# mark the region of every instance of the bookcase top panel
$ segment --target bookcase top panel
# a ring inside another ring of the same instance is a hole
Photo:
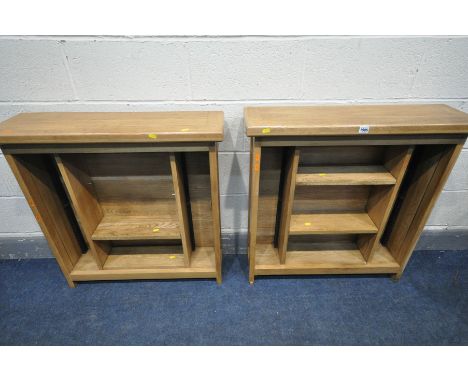
[[[429,134],[468,134],[468,115],[462,112],[443,104],[419,104],[417,105],[355,105],[321,106],[265,107],[246,107],[245,112],[245,123],[247,135],[260,137],[275,136],[338,136],[367,134],[374,135]]]
[[[210,142],[223,140],[223,111],[188,111],[186,112],[62,112],[22,113],[0,123],[0,144],[73,143],[119,143],[136,142],[140,143],[175,142]]]

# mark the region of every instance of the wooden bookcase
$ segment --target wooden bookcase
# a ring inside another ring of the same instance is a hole
[[[439,194],[464,144],[468,131],[468,115],[444,105],[359,105],[354,106],[294,107],[250,107],[245,109],[246,134],[251,138],[251,152],[249,194],[249,280],[252,284],[256,275],[341,274],[378,273],[392,274],[396,279],[401,276]]]
[[[77,281],[131,279],[174,278],[214,278],[221,283],[221,266],[220,221],[217,142],[223,141],[223,112],[162,112],[158,113],[40,113],[20,114],[0,124],[0,142],[1,148],[70,286]]]

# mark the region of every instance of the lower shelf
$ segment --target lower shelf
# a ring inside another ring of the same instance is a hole
[[[180,234],[179,225],[177,219],[173,217],[166,217],[157,219],[153,217],[134,216],[105,215],[99,224],[92,236],[92,240],[134,240],[157,239],[180,239]]]
[[[371,262],[366,263],[362,256],[360,251],[356,248],[343,247],[343,248],[336,247],[332,249],[321,249],[310,251],[293,251],[287,252],[285,264],[280,264],[277,249],[270,244],[259,244],[256,248],[256,256],[255,275],[288,275],[311,274],[361,274],[384,273],[399,273],[400,267],[385,247],[381,246],[376,252]]]
[[[188,278],[216,278],[215,257],[214,249],[211,247],[201,247],[192,252],[190,267],[184,267],[183,262],[183,255],[178,253],[156,254],[135,253],[129,254],[118,254],[112,253],[108,256],[103,269],[99,269],[89,253],[83,255],[71,273],[72,280],[77,281],[108,280],[141,279],[165,279]],[[124,249],[120,248],[118,253],[124,253]]]
[[[185,268],[183,250],[181,246],[123,246],[121,247],[113,247],[107,260],[104,267],[106,270],[119,269],[141,269],[164,268]]]
[[[290,235],[330,234],[338,234],[353,233],[357,234],[362,233],[376,233],[378,230],[374,223],[367,213],[318,213],[314,214],[295,214],[291,215],[290,230]]]

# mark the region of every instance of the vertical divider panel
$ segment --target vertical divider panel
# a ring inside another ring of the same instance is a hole
[[[397,180],[393,186],[375,186],[372,193],[369,198],[367,205],[367,213],[377,227],[378,233],[371,235],[364,235],[359,238],[358,245],[367,263],[371,261],[376,250],[377,250],[395,201],[414,149],[414,146],[390,146],[385,153],[385,159],[384,166],[392,175]]]
[[[278,250],[279,260],[281,264],[285,264],[288,243],[290,222],[294,199],[296,178],[300,154],[300,150],[294,147],[286,149],[285,168],[284,167],[285,173],[281,175],[284,177],[283,182],[282,201],[280,215],[280,222],[278,236]]]
[[[105,242],[97,242],[93,241],[92,236],[103,217],[103,213],[95,192],[94,187],[85,165],[80,155],[68,154],[60,156],[55,154],[55,159],[60,172],[68,195],[80,226],[88,244],[91,253],[98,267],[102,270],[110,250],[110,244]]]
[[[71,278],[70,273],[81,257],[81,249],[72,227],[67,217],[58,195],[55,190],[53,181],[44,159],[41,155],[29,155],[25,156],[5,154],[5,157],[10,166],[35,217],[42,230],[61,269],[70,287],[76,286]]]
[[[182,162],[181,153],[174,153],[170,155],[170,162],[177,208],[180,233],[184,255],[184,262],[186,267],[190,267],[190,260],[193,246],[191,241],[189,215],[187,209],[187,198],[185,194],[186,187],[183,182],[184,176],[182,173],[183,169]]]
[[[255,273],[255,257],[257,233],[257,228],[259,193],[259,186],[261,158],[261,146],[252,136],[251,141],[251,152],[250,150],[251,159],[250,164],[251,164],[249,177],[250,175],[249,183],[250,187],[249,194],[249,218],[248,241],[249,271],[249,281],[252,285],[254,281]]]
[[[218,156],[218,149],[216,143],[209,147],[209,160],[210,174],[211,196],[212,217],[213,223],[213,238],[215,254],[216,278],[218,284],[221,284],[222,280],[222,275],[221,271],[222,267],[221,242],[221,229],[220,206],[219,183]]]

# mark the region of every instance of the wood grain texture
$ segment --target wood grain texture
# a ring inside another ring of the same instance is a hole
[[[176,260],[174,267],[168,267],[166,259],[157,258],[160,255],[152,255],[151,259],[146,256],[138,256],[135,258],[129,257],[134,255],[130,254],[126,256],[121,254],[109,256],[103,269],[98,269],[90,254],[84,255],[76,265],[71,273],[72,280],[77,281],[108,280],[141,279],[165,279],[188,278],[216,278],[215,256],[213,247],[201,247],[192,252],[191,267],[180,267]]]
[[[468,133],[468,115],[444,105],[356,105],[348,106],[291,107],[258,107],[245,109],[245,126],[247,134],[255,141],[262,155],[258,204],[250,186],[250,210],[255,207],[258,224],[255,228],[255,245],[252,249],[252,224],[249,220],[249,253],[255,253],[256,259],[250,258],[250,281],[257,275],[367,273],[387,273],[400,275],[405,266],[428,217]],[[287,171],[278,176],[280,167],[273,161],[290,148],[300,148],[301,153],[296,182],[287,250],[281,253],[281,219],[273,219],[272,215],[281,216],[278,212],[278,195],[288,195],[277,186],[287,182]],[[424,154],[412,156],[412,146],[416,146],[416,152]],[[279,232],[278,249],[276,243],[275,228]],[[409,184],[409,191],[401,186]],[[251,161],[251,174],[255,166]],[[255,149],[251,146],[251,158]],[[252,261],[255,266],[252,276]],[[368,129],[362,134],[361,128]]]
[[[70,274],[73,269],[81,257],[81,249],[69,220],[64,210],[62,202],[54,184],[50,170],[46,162],[46,157],[39,155],[30,155],[26,156],[5,154],[5,158],[10,166],[33,213],[47,240],[52,252],[56,259],[70,287],[74,287],[75,285]]]
[[[168,240],[181,238],[179,224],[177,217],[169,216],[149,216],[113,215],[107,214],[102,219],[95,230],[92,234],[92,240],[142,240],[151,239]]]
[[[143,143],[83,143],[79,144],[73,143],[65,144],[7,144],[2,147],[3,151],[7,153],[18,154],[44,154],[81,153],[79,154],[88,153],[93,154],[102,153],[119,153],[126,154],[124,153],[167,152],[171,153],[176,152],[205,152],[209,150],[207,142],[184,142],[183,144],[162,142],[147,142]]]
[[[169,158],[170,153],[124,153],[120,154],[109,153],[105,154],[65,154],[60,156],[64,158],[76,158],[75,162],[79,161],[81,167],[86,169],[89,179],[92,184],[101,209],[104,215],[143,216],[160,216],[177,218],[177,214],[172,177]]]
[[[80,156],[72,154],[71,155],[55,156],[55,160],[63,181],[66,190],[74,210],[78,223],[87,242],[91,253],[94,257],[99,268],[103,267],[110,249],[106,243],[95,243],[92,238],[93,233],[98,226],[104,215],[96,195],[93,183],[89,175],[89,171],[86,163],[82,161]]]
[[[396,277],[400,277],[406,266],[434,206],[453,168],[460,153],[463,148],[463,144],[453,145],[438,148],[435,152],[430,153],[428,157],[423,156],[422,161],[422,166],[416,169],[415,176],[414,187],[410,187],[397,217],[396,221],[406,222],[410,221],[408,225],[396,226],[389,236],[388,243],[391,247],[392,254],[401,267]],[[419,188],[424,186],[424,190],[420,193],[414,192]],[[401,244],[396,241],[396,237],[402,237]],[[427,181],[426,173],[430,174],[430,180]],[[418,181],[421,176],[424,180]],[[429,166],[423,163],[427,161]]]
[[[121,246],[113,247],[105,264],[105,269],[140,269],[186,267],[183,251],[181,245],[174,245],[172,246]]]
[[[170,160],[173,182],[178,218],[178,223],[183,250],[185,266],[189,267],[192,248],[192,243],[190,233],[189,219],[192,218],[188,215],[187,202],[187,198],[185,194],[186,187],[185,187],[182,170],[182,159],[179,154],[170,154]]]
[[[257,221],[257,235],[256,239],[258,243],[271,243],[275,239],[278,206],[281,170],[282,166],[282,149],[277,148],[271,149],[272,148],[262,149],[261,154],[262,159],[260,165],[259,193],[258,208],[261,212],[258,216]],[[253,160],[253,154],[251,153],[251,160]],[[249,183],[252,177],[253,176],[249,176]]]
[[[408,178],[406,188],[403,195],[400,196],[404,198],[399,208],[395,212],[392,223],[387,229],[387,241],[386,245],[389,250],[400,264],[402,260],[399,256],[400,251],[413,220],[420,206],[421,202],[428,187],[441,160],[443,154],[446,149],[444,146],[434,145],[436,146],[426,146],[416,150],[414,167],[408,170]]]
[[[323,185],[390,185],[395,184],[396,180],[383,166],[312,166],[308,167],[301,167],[296,177],[296,185],[302,186]]]
[[[221,223],[220,206],[219,183],[218,154],[218,149],[216,144],[210,147],[209,155],[210,177],[210,183],[211,189],[210,189],[213,232],[213,238],[215,255],[216,273],[216,278],[219,285],[222,281],[222,273],[221,275],[222,265],[221,240]]]
[[[257,258],[255,268],[255,275],[289,275],[312,274],[355,274],[378,273],[394,273],[398,271],[399,266],[385,247],[381,246],[377,251],[372,262],[365,262],[359,250],[355,246],[350,248],[349,244],[342,244],[331,249],[328,244],[317,246],[308,251],[291,251],[287,253],[285,264],[280,264],[276,248],[269,244],[257,246]]]
[[[338,147],[331,145],[333,146],[313,147],[301,147],[300,167],[317,166],[361,166],[382,165],[385,151],[385,147],[377,146],[345,146],[337,148]]]
[[[255,254],[257,238],[258,210],[259,212],[259,189],[260,179],[261,157],[261,147],[252,138],[251,143],[251,160],[250,177],[249,184],[250,182],[249,199],[250,197],[249,206],[249,215],[248,246],[249,268],[249,281],[252,285],[254,281],[255,271]]]
[[[400,145],[420,145],[443,144],[458,144],[463,143],[466,139],[467,134],[440,133],[442,134],[420,134],[406,135],[402,134],[398,135],[370,135],[366,134],[357,136],[348,136],[344,135],[336,136],[283,136],[257,137],[259,144],[263,147],[282,147],[287,146],[308,147],[327,147],[334,146],[338,147],[361,146],[377,146]]]
[[[223,139],[223,112],[184,112],[180,113],[36,113],[19,115],[0,125],[0,142],[7,155],[29,201],[70,286],[74,286],[74,281],[153,278],[215,278],[221,283],[221,256],[219,182],[216,142]],[[82,257],[80,244],[81,232],[90,249]],[[74,218],[69,210],[69,200],[74,209]]]
[[[285,155],[287,155],[285,162],[285,167],[283,176],[284,180],[282,196],[282,205],[279,225],[278,240],[278,251],[280,263],[284,264],[287,250],[291,216],[294,201],[296,178],[300,154],[300,150],[292,148],[286,151]]]
[[[367,261],[371,261],[378,247],[389,217],[393,207],[413,152],[413,146],[393,146],[386,149],[386,155],[385,166],[396,180],[394,185],[389,187],[383,186],[374,187],[369,198],[367,209],[369,216],[378,228],[377,234],[369,237],[362,236],[360,243],[360,248],[363,255]]]
[[[260,137],[271,136],[325,136],[348,135],[362,136],[359,132],[360,126],[369,126],[369,132],[365,135],[429,134],[468,133],[468,115],[446,105],[438,104],[427,104],[423,105],[359,105],[276,107],[251,107],[245,108],[244,115],[247,135]]]
[[[186,153],[185,164],[189,190],[193,230],[194,233],[195,247],[213,247],[214,245],[211,197],[211,185],[210,174],[209,153]]]
[[[118,143],[141,142],[166,142],[223,141],[223,112],[217,111],[195,111],[191,112],[128,112],[108,113],[100,112],[22,113],[0,124],[0,144],[75,143]]]
[[[293,208],[293,214],[329,213],[354,212],[364,212],[366,208],[371,188],[371,186],[363,185],[356,185],[351,187],[339,186],[330,186],[297,186],[295,192],[295,198]]]
[[[335,213],[331,214],[309,214],[291,215],[290,231],[289,234],[292,235],[330,234],[361,233],[373,233],[377,232],[377,228],[367,213],[346,213],[342,214]]]

